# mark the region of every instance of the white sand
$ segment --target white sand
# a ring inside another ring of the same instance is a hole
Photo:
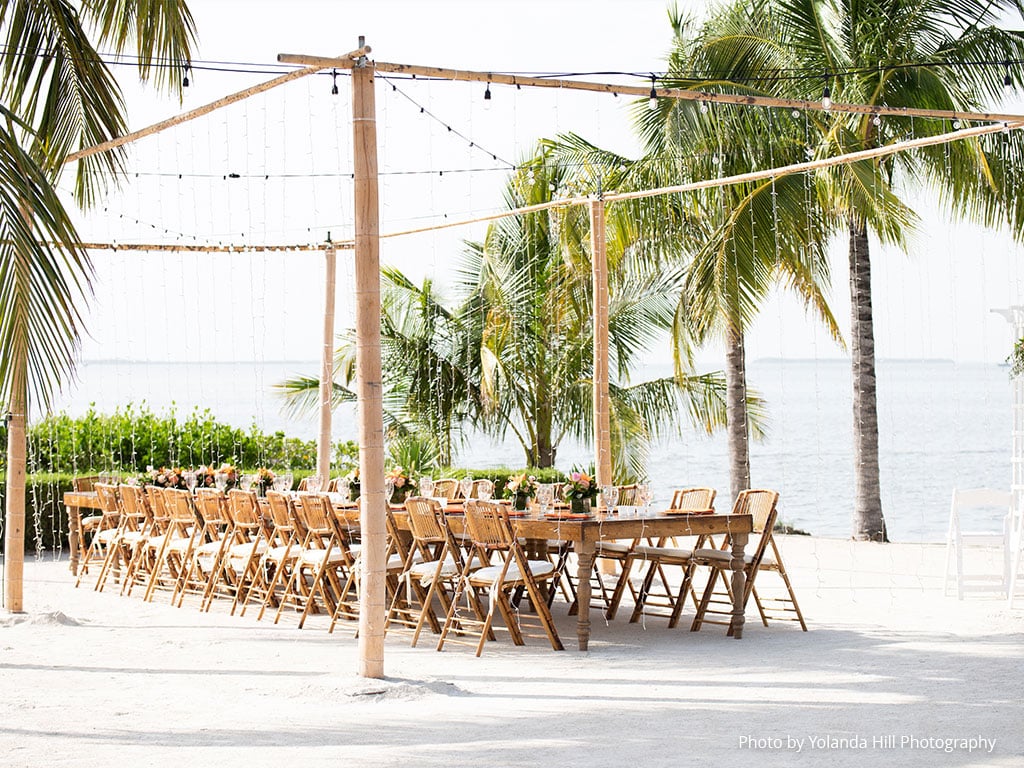
[[[645,626],[595,621],[589,653],[576,651],[575,623],[556,602],[556,616],[567,651],[556,654],[539,639],[517,649],[502,635],[477,660],[464,645],[436,653],[429,635],[413,650],[404,634],[388,636],[385,681],[366,680],[355,675],[357,646],[349,630],[331,636],[316,617],[301,631],[290,617],[280,625],[230,616],[218,604],[210,614],[132,599],[75,587],[65,562],[29,562],[26,567],[25,615],[0,614],[0,766],[469,766],[682,766],[688,764],[775,765],[1024,766],[1024,598],[1013,611],[996,597],[974,594],[962,602],[942,596],[942,546],[857,544],[817,538],[788,537],[783,552],[811,627],[807,634],[791,623],[762,628],[751,605],[744,640],[727,639],[722,628],[666,630],[664,620],[648,619]],[[994,748],[951,743],[951,751],[902,739],[994,738]]]

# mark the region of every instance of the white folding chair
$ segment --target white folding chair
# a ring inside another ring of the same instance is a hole
[[[946,563],[944,581],[944,591],[948,596],[950,581],[955,582],[957,599],[963,600],[965,591],[996,591],[1006,594],[1010,592],[1011,574],[1012,495],[1009,491],[1001,491],[985,488],[972,489],[953,489],[947,538]],[[990,574],[968,573],[965,566],[965,554],[967,549],[986,548],[1001,555],[1002,569],[1000,574]],[[995,512],[1000,518],[1001,529],[964,529],[961,519],[964,512],[982,512],[987,510],[991,517]]]

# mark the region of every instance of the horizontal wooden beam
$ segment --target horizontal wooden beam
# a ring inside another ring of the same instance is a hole
[[[990,122],[1024,121],[1024,115],[989,112],[978,112],[905,108],[858,104],[832,103],[827,111],[820,101],[815,101],[654,87],[654,92],[659,97],[724,104],[770,107],[829,112]],[[481,82],[517,86],[564,89],[631,96],[648,97],[651,92],[651,87],[623,85],[567,79],[537,77],[382,62],[374,62],[376,71],[447,80]],[[304,55],[280,54],[277,60],[283,63],[314,65],[324,68],[335,66],[340,59]]]
[[[257,85],[229,95],[210,103],[139,130],[75,152],[65,157],[65,164],[134,142],[141,138],[161,132],[167,129],[198,118],[216,110],[287,83],[318,72],[325,68],[351,68],[354,64],[354,60],[362,57],[371,51],[370,46],[364,46],[339,58],[330,60],[334,63],[324,67],[312,66],[290,72]]]

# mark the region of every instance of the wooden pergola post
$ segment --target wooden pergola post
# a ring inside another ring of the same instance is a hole
[[[336,282],[336,249],[329,239],[324,253],[325,257],[325,304],[319,397],[320,401],[319,424],[319,433],[317,447],[317,471],[322,480],[325,491],[330,478],[332,444],[331,439],[332,417],[333,372],[333,353]]]
[[[613,483],[610,437],[608,330],[609,297],[608,290],[608,272],[606,242],[605,205],[603,198],[599,197],[591,200],[589,204],[593,294],[593,407],[596,480],[599,486]]]
[[[359,633],[359,675],[370,678],[384,677],[383,654],[384,642],[386,558],[386,525],[384,483],[382,393],[380,345],[380,310],[379,218],[377,144],[373,63],[363,56],[352,70],[355,227],[355,272],[357,349],[356,368],[360,442],[361,508],[361,532],[362,536]]]

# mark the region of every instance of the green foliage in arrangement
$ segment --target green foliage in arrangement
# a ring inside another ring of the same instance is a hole
[[[254,425],[247,431],[218,421],[209,410],[196,410],[180,419],[173,409],[165,415],[155,414],[145,406],[129,404],[111,414],[99,414],[92,408],[82,417],[72,417],[64,413],[50,415],[30,428],[29,438],[30,472],[53,472],[82,473],[90,470],[141,471],[146,467],[219,465],[226,462],[245,468],[268,467],[312,470],[316,462],[316,442],[287,437],[283,432],[263,433]],[[351,442],[335,446],[335,459],[358,455],[358,447]]]

